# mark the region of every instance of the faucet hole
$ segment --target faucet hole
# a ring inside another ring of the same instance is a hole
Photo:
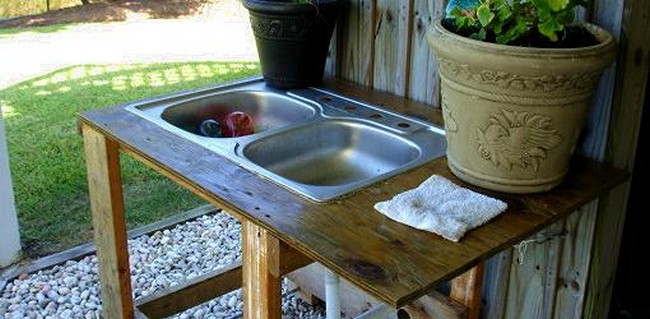
[[[372,114],[369,117],[373,119],[378,119],[383,118],[383,115],[376,113]]]
[[[332,98],[325,96],[323,96],[319,98],[320,101],[326,103],[331,102],[332,100]]]
[[[401,122],[397,124],[398,127],[403,128],[409,128],[411,125],[407,123],[403,122]]]
[[[357,109],[357,106],[349,104],[346,104],[344,107],[345,110],[353,110]]]

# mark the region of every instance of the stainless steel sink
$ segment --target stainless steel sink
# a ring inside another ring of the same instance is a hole
[[[187,93],[182,93],[150,101],[131,104],[127,109],[172,132],[228,158],[241,166],[312,200],[323,202],[346,194],[380,180],[390,177],[441,156],[445,154],[446,144],[443,130],[429,123],[387,111],[375,106],[351,99],[335,93],[316,88],[284,91],[267,87],[261,79],[254,79]],[[200,136],[197,132],[197,126],[206,118],[217,118],[231,111],[244,111],[252,116],[256,124],[254,134],[232,138]]]
[[[336,186],[360,182],[393,171],[414,160],[421,154],[416,145],[407,140],[366,124],[350,120],[327,120],[289,130],[251,142],[243,150],[244,157],[265,169],[289,180],[308,185],[323,186]]]
[[[223,117],[230,112],[237,111],[246,112],[252,116],[256,125],[255,132],[260,133],[268,130],[277,129],[293,124],[303,122],[313,117],[315,113],[315,108],[278,93],[258,91],[231,91],[220,94],[206,96],[181,102],[164,109],[161,114],[161,118],[171,124],[188,132],[196,134],[196,129],[202,121],[209,117]]]

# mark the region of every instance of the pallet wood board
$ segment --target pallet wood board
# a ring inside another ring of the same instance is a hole
[[[591,274],[591,284],[587,283],[591,268],[590,261],[594,258],[602,258],[600,250],[608,250],[604,257],[609,260],[614,260],[618,239],[607,235],[599,235],[606,237],[595,249],[598,255],[591,256],[594,237],[608,231],[609,223],[620,229],[622,218],[613,216],[606,222],[600,221],[601,227],[594,232],[598,207],[593,203],[577,212],[582,216],[573,216],[565,222],[563,228],[568,232],[565,238],[552,245],[532,250],[539,260],[544,260],[552,254],[556,261],[540,264],[541,272],[546,273],[546,279],[538,283],[560,283],[529,291],[531,300],[543,301],[538,312],[543,317],[582,317],[586,288],[597,281],[603,290],[602,283],[611,283],[612,267],[610,262],[602,278],[597,279]],[[434,106],[438,104],[439,94],[435,61],[428,50],[428,44],[423,39],[422,25],[427,14],[439,15],[444,8],[445,1],[415,0],[407,4],[413,6],[409,18],[411,26],[407,58],[410,62],[405,70],[397,70],[389,63],[377,63],[393,57],[391,51],[398,40],[386,41],[379,36],[379,43],[375,42],[373,56],[368,58],[374,65],[374,72],[380,74],[395,73],[391,86],[382,82],[365,84],[370,87],[396,93]],[[614,89],[621,77],[630,71],[620,70],[614,65],[604,73],[594,98],[580,151],[584,155],[597,160],[604,160],[607,146],[619,157],[632,158],[634,150],[629,147],[628,141],[615,143],[608,140],[617,135],[635,137],[638,125],[615,125],[610,129],[610,117],[616,116],[621,104],[614,95]],[[613,1],[608,0],[591,1],[592,9],[578,11],[578,19],[586,19],[607,29],[618,39],[622,33],[621,28],[627,26],[627,32],[623,31],[623,36],[628,36],[637,43],[649,43],[640,39],[647,24],[647,5],[639,0]],[[515,260],[509,265],[498,260],[487,269],[486,278],[497,276],[502,279],[487,280],[484,296],[490,315],[486,318],[502,318],[505,305],[502,300],[510,288],[523,290],[515,284],[498,281],[517,280],[520,285],[526,285],[526,272],[518,273],[522,278],[509,277],[511,267],[518,266]],[[647,61],[647,45],[638,50],[637,44],[630,46],[624,41],[620,52],[626,54],[626,60]],[[632,100],[641,98],[644,90],[637,85],[628,85],[625,104],[640,105]],[[637,122],[639,111],[626,107],[619,123]],[[596,302],[589,302],[588,313],[593,308],[607,305],[609,300],[606,293]],[[620,199],[618,204],[608,204],[613,214],[619,214],[624,205]],[[634,72],[641,82],[647,69],[646,64]],[[400,93],[401,75],[407,76],[405,93]],[[370,21],[367,17],[357,16],[358,20],[348,21],[352,24]],[[381,1],[370,0],[364,2],[382,5]],[[344,56],[339,62],[343,64],[347,63]],[[595,312],[603,313],[602,309]],[[608,133],[612,129],[617,131]]]
[[[509,284],[507,296],[505,318],[552,318],[552,307],[548,307],[554,298],[559,257],[559,243],[563,234],[564,221],[561,220],[523,242],[514,251],[513,263],[510,267]]]
[[[582,318],[584,299],[587,287],[587,281],[591,256],[592,240],[594,233],[595,222],[597,215],[597,202],[595,201],[584,206],[576,213],[568,217],[565,222],[564,227],[565,235],[562,239],[561,253],[557,281],[555,296],[554,318]]]
[[[375,16],[376,14],[376,19],[374,39],[374,69],[373,73],[374,77],[373,84],[374,88],[380,90],[404,96],[407,90],[408,68],[410,52],[409,41],[411,26],[409,22],[410,14],[412,8],[413,0],[393,1],[395,0],[377,0]]]
[[[111,313],[116,319],[123,318],[130,318],[133,307],[130,273],[128,254],[126,224],[120,171],[119,152],[119,147],[116,142],[93,130],[88,127],[83,126],[85,156],[87,164],[87,175],[93,221],[94,239],[98,246],[97,253],[99,263],[113,265],[113,267],[105,267],[99,271],[101,293],[104,313]],[[98,194],[106,194],[109,198],[105,198]]]
[[[634,167],[634,162],[639,135],[641,116],[644,107],[647,103],[647,85],[650,69],[650,35],[646,27],[650,22],[650,2],[643,0],[624,0],[623,16],[620,41],[622,49],[619,51],[617,84],[615,88],[610,128],[608,132],[606,159],[619,166],[631,171]],[[585,306],[585,318],[606,318],[609,314],[609,307],[626,209],[630,184],[626,184],[616,189],[608,196],[599,201],[599,213],[596,224],[594,245]]]
[[[337,77],[362,85],[371,87],[373,85],[374,57],[374,43],[373,45],[376,6],[374,1],[362,0],[350,0],[348,6],[347,16],[341,21],[343,25],[338,26],[344,30],[339,31],[340,36],[339,41],[340,45],[337,54]]]
[[[439,105],[439,92],[440,88],[437,68],[437,64],[432,51],[429,46],[427,38],[427,32],[433,21],[443,15],[445,6],[444,0],[427,0],[425,1],[414,1],[411,17],[410,56],[408,69],[411,70],[409,73],[407,97],[420,102],[432,105]]]
[[[613,168],[586,161],[576,161],[566,182],[551,192],[532,195],[510,195],[480,190],[484,194],[502,199],[509,204],[510,209],[489,223],[471,232],[459,243],[450,242],[432,233],[413,230],[407,226],[397,223],[374,211],[373,204],[416,186],[433,174],[439,174],[465,187],[477,189],[461,182],[450,173],[444,157],[389,179],[362,189],[353,194],[324,204],[311,202],[261,177],[198,145],[187,141],[124,109],[124,105],[85,113],[80,116],[82,123],[102,132],[110,139],[118,142],[121,148],[222,209],[253,223],[310,258],[323,264],[370,294],[396,308],[404,305],[435,289],[437,285],[462,273],[478,263],[558,220],[625,179],[627,174]],[[415,114],[432,122],[440,118],[439,110],[416,102],[356,88],[338,83],[339,91],[373,103],[384,103],[389,110]]]

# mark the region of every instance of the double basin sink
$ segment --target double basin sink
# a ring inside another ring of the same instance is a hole
[[[360,188],[395,175],[444,155],[446,148],[446,143],[443,130],[427,122],[388,111],[377,106],[358,101],[324,89],[312,88],[285,91],[269,87],[260,79],[253,79],[188,93],[182,93],[130,105],[126,108],[163,128],[229,159],[239,165],[311,200],[322,202],[348,194]],[[202,135],[196,130],[203,121],[236,111],[245,112],[253,118],[255,129],[253,134],[236,137],[210,137]]]

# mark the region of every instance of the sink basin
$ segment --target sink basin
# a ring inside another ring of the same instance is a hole
[[[131,104],[127,109],[169,131],[225,157],[241,166],[309,199],[322,202],[350,193],[360,188],[395,175],[444,155],[446,148],[444,131],[428,122],[394,113],[323,89],[313,88],[286,91],[267,87],[260,78]],[[206,119],[217,119],[234,110],[249,113],[255,122],[254,134],[235,137],[209,137],[200,135],[196,127]]]
[[[302,184],[320,186],[336,186],[358,182],[393,171],[414,160],[419,156],[420,152],[416,145],[409,141],[393,134],[365,124],[348,120],[327,120],[310,125],[289,130],[254,141],[247,145],[243,152],[244,157],[263,168],[286,179]]]
[[[236,111],[246,112],[252,117],[255,124],[255,132],[259,133],[269,130],[281,128],[291,124],[302,122],[313,117],[315,113],[314,108],[302,102],[291,99],[284,95],[270,92],[250,91],[235,91],[214,95],[203,96],[174,104],[166,108],[161,114],[161,118],[171,124],[188,132],[195,134],[200,123],[209,118],[223,118],[226,114]]]

